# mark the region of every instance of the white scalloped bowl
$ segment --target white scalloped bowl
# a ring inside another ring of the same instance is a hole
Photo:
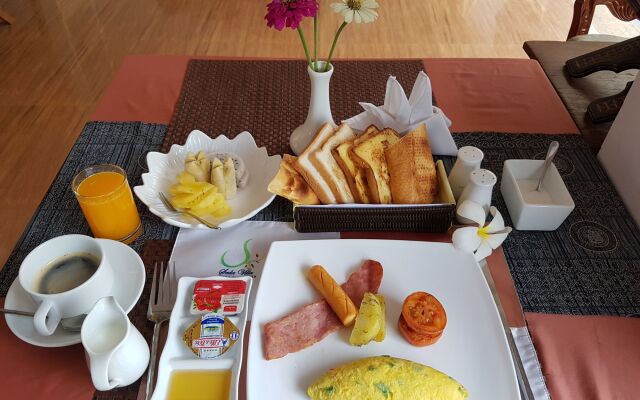
[[[266,190],[270,181],[276,175],[281,159],[279,155],[269,156],[266,149],[262,147],[258,148],[252,135],[246,131],[239,134],[233,139],[221,135],[213,139],[201,131],[195,129],[189,135],[184,146],[176,145],[171,146],[169,153],[150,152],[147,156],[147,164],[150,172],[142,174],[142,185],[134,187],[135,194],[149,209],[153,213],[169,224],[182,228],[208,229],[205,225],[198,223],[194,220],[171,212],[165,207],[159,198],[158,193],[162,192],[168,195],[169,188],[177,182],[176,176],[184,170],[184,161],[188,152],[194,152],[203,151],[209,155],[220,153],[233,153],[239,156],[244,162],[249,174],[248,184],[243,189],[239,189],[236,197],[228,201],[232,209],[231,215],[221,218],[207,217],[207,220],[217,225],[221,228],[227,228],[252,217],[272,202],[275,196]]]

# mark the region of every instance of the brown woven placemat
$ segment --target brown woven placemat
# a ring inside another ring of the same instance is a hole
[[[265,146],[270,154],[291,153],[288,142],[290,133],[305,121],[310,97],[310,81],[304,61],[246,61],[190,60],[181,91],[169,128],[162,146],[162,152],[167,152],[172,144],[183,144],[191,130],[198,129],[214,137],[222,133],[232,137],[245,130],[251,132],[259,146]],[[336,61],[330,87],[331,104],[334,120],[338,122],[362,111],[358,103],[363,101],[379,104],[383,104],[387,78],[394,74],[407,92],[411,90],[418,73],[424,68],[421,60],[380,60],[376,61]]]
[[[140,299],[128,316],[136,328],[140,331],[150,345],[153,333],[153,323],[149,322],[146,315],[149,299],[153,268],[156,263],[162,262],[166,263],[169,259],[174,244],[174,240],[147,240],[144,245],[141,257],[146,268],[146,277],[145,286]],[[140,391],[144,392],[146,388],[146,373],[139,380],[128,386],[104,392],[99,391],[95,391],[93,398],[95,400],[136,400]]]

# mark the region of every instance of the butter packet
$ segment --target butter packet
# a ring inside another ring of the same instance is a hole
[[[230,349],[239,340],[239,330],[228,318],[222,315],[213,313],[203,315],[194,321],[185,331],[183,336],[183,340],[186,346],[197,356],[204,359],[209,359],[218,357]]]

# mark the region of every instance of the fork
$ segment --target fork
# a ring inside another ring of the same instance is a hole
[[[172,309],[175,303],[177,291],[175,267],[175,262],[165,270],[163,262],[154,264],[153,278],[147,314],[147,319],[155,323],[154,328],[148,373],[147,375],[146,400],[150,399],[154,389],[155,371],[158,343],[161,324],[170,319]]]
[[[183,214],[187,215],[195,219],[206,226],[211,229],[222,229],[216,225],[211,223],[200,217],[186,210],[182,209],[177,209],[166,197],[162,192],[158,193],[160,199],[164,205],[167,209],[174,213]]]

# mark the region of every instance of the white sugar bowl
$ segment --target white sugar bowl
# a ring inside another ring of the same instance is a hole
[[[541,191],[536,191],[538,180],[542,172],[544,160],[519,160],[505,160],[501,182],[501,191],[514,226],[516,230],[550,231],[556,230],[574,209],[575,205],[569,192],[559,172],[553,163],[549,167],[542,183]]]

